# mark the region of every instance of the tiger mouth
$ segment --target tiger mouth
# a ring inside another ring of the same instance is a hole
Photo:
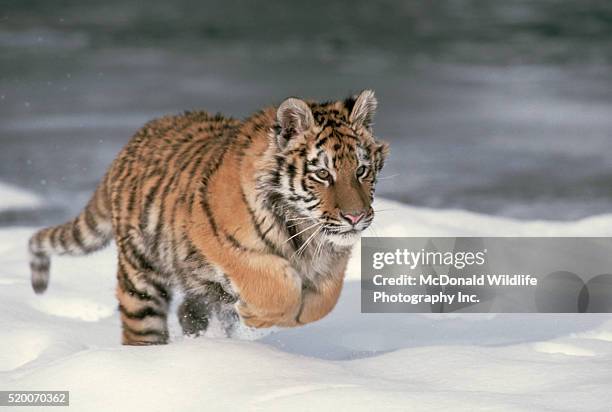
[[[363,229],[356,228],[352,228],[344,229],[340,227],[331,225],[326,225],[323,227],[323,231],[328,235],[337,235],[348,236],[357,234],[362,233]]]

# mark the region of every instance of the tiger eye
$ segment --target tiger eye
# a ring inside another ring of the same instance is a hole
[[[359,177],[365,174],[366,172],[366,167],[362,165],[363,166],[359,166],[356,171],[356,175]]]
[[[324,180],[328,179],[330,175],[329,171],[325,169],[321,169],[316,172],[317,177]]]

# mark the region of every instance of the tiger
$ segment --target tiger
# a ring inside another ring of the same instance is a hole
[[[205,332],[214,316],[224,319],[227,330],[238,323],[249,328],[292,327],[317,321],[332,311],[340,295],[351,250],[375,216],[372,204],[378,175],[389,152],[389,145],[373,136],[372,124],[378,102],[373,91],[366,90],[343,100],[318,102],[291,97],[241,120],[203,111],[188,111],[151,120],[138,130],[112,163],[81,214],[66,223],[37,231],[29,240],[31,283],[35,293],[41,294],[49,287],[50,255],[84,255],[101,249],[114,240],[117,250],[116,294],[122,329],[121,342],[126,345],[149,345],[169,343],[168,318],[172,296],[179,290],[183,297],[177,313],[184,334],[199,336]]]

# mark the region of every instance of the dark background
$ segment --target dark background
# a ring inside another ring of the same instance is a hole
[[[139,126],[158,115],[199,108],[241,117],[291,95],[320,99],[340,98],[368,87],[376,90],[380,103],[374,131],[392,144],[391,158],[379,186],[378,194],[414,205],[437,208],[459,208],[519,218],[575,219],[612,210],[612,2],[608,1],[300,1],[144,1],[126,0],[64,1],[0,0],[0,182],[19,186],[42,195],[46,205],[40,209],[0,211],[0,225],[56,223],[81,209],[112,159]]]

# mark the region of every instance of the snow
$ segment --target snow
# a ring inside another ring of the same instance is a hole
[[[36,296],[30,289],[25,243],[33,228],[0,229],[0,388],[19,390],[71,390],[70,408],[77,411],[260,410],[385,410],[540,410],[565,411],[609,409],[612,404],[612,316],[591,314],[560,315],[360,314],[358,252],[351,261],[347,275],[347,282],[337,308],[324,320],[304,327],[255,334],[243,333],[241,339],[219,338],[213,327],[210,336],[194,339],[182,337],[176,319],[171,325],[173,340],[169,345],[152,347],[124,347],[119,344],[119,322],[114,295],[115,251],[111,248],[84,258],[55,258],[52,265],[50,288],[44,296]],[[604,215],[573,222],[525,221],[498,218],[461,211],[421,209],[379,200],[375,207],[380,211],[369,234],[384,236],[453,236],[466,235],[507,236],[611,236],[612,215]]]
[[[32,193],[2,182],[0,182],[0,211],[23,208],[34,208],[41,205],[41,199],[36,195]]]

